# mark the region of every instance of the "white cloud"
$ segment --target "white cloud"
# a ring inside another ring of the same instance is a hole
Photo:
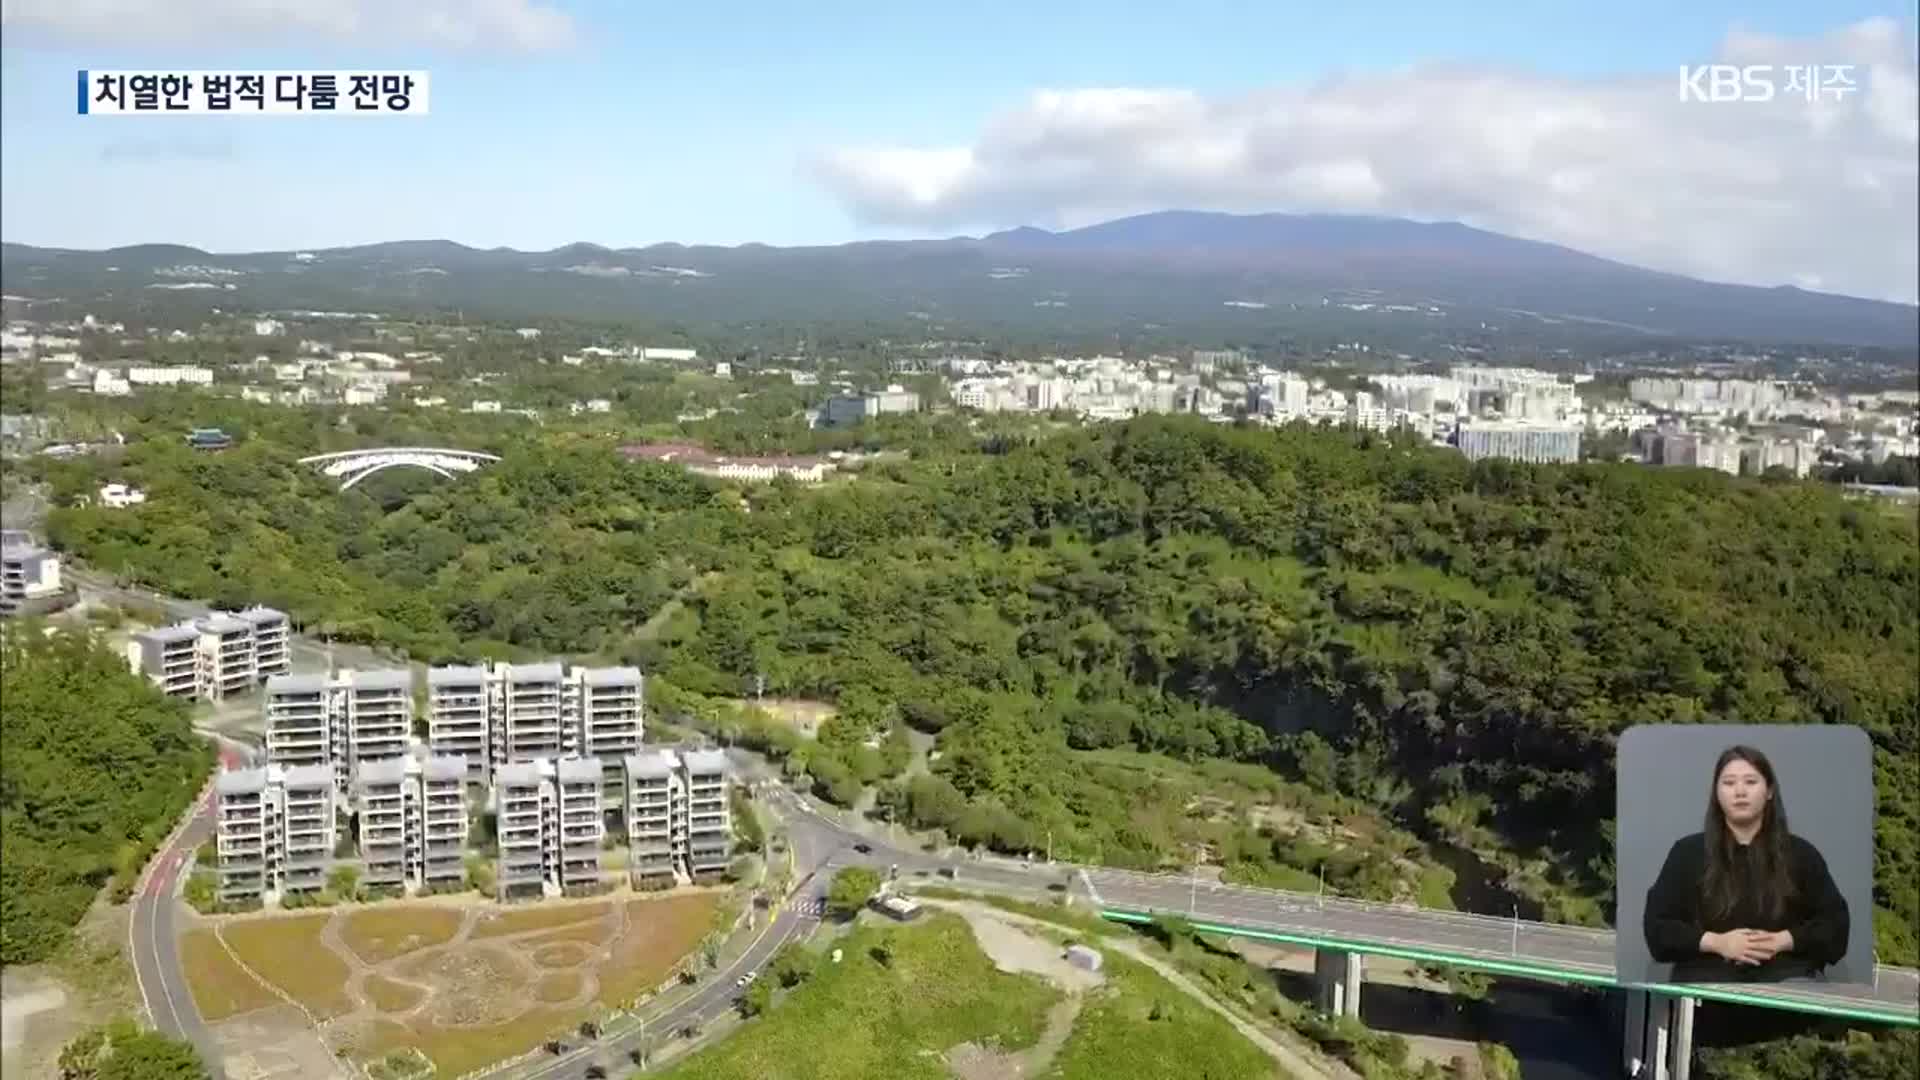
[[[1913,302],[1920,291],[1916,208],[1920,118],[1912,37],[1898,22],[1876,18],[1812,39],[1784,39],[1735,31],[1712,60],[1748,64],[1853,64],[1860,89],[1840,101],[1682,102],[1677,73],[1578,81],[1525,72],[1434,65],[1381,74],[1344,73],[1315,82],[1213,99],[1178,88],[1046,90],[988,124],[971,146],[934,148],[867,147],[829,149],[808,165],[864,225],[941,229],[1029,224],[1071,227],[1126,213],[1172,208],[1240,211],[1353,212],[1454,220],[1659,269],[1719,280],[1765,285],[1818,281],[1826,290]]]
[[[550,4],[531,0],[5,0],[0,5],[0,22],[10,34],[24,33],[71,41],[144,45],[216,44],[221,45],[301,44],[318,40],[353,43],[464,48],[553,49],[574,42],[572,17]]]

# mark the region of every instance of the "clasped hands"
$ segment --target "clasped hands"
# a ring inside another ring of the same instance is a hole
[[[1774,956],[1791,950],[1793,946],[1792,934],[1787,931],[1762,931],[1746,929],[1737,929],[1721,933],[1707,932],[1702,941],[1703,951],[1717,955],[1738,966],[1756,966],[1771,960]]]

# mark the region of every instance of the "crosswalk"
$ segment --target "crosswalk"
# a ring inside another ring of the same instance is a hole
[[[787,900],[779,905],[780,910],[812,918],[822,918],[826,913],[826,903],[824,899],[803,897]]]

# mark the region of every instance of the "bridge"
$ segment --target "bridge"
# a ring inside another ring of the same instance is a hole
[[[315,455],[299,459],[300,464],[317,467],[325,475],[342,480],[341,490],[346,491],[373,474],[390,468],[403,467],[424,469],[451,480],[456,473],[473,472],[486,465],[500,460],[498,456],[479,452],[453,449],[417,447],[374,448]]]
[[[1078,871],[1079,880],[1104,919],[1141,924],[1162,916],[1178,917],[1201,931],[1315,948],[1315,974],[1324,1008],[1331,1014],[1358,1017],[1365,956],[1375,955],[1543,980],[1618,988],[1629,993],[1623,1062],[1625,1073],[1660,1080],[1689,1080],[1693,1015],[1698,1000],[1712,1000],[1870,1022],[1920,1027],[1920,971],[1876,964],[1872,986],[1804,984],[1710,985],[1643,983],[1618,979],[1614,964],[1614,933],[1604,930],[1206,882],[1180,876],[1088,868]]]

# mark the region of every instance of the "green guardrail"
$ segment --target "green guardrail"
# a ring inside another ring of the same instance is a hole
[[[1338,948],[1345,951],[1456,966],[1504,974],[1710,1000],[1920,1028],[1920,1013],[1835,1005],[1705,986],[1652,983],[1620,982],[1615,976],[1556,968],[1546,965],[1395,946],[1335,937],[1264,930],[1176,917],[1187,925],[1203,932],[1306,946]],[[1158,916],[1102,906],[1099,914],[1107,920],[1139,924],[1152,923]]]

